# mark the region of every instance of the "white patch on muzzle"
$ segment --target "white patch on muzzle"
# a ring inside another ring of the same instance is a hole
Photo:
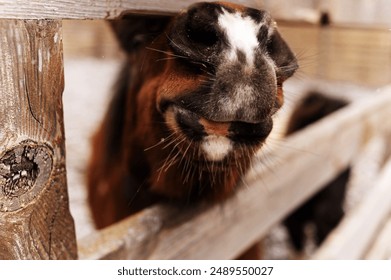
[[[212,161],[219,161],[223,160],[228,153],[233,149],[233,146],[231,140],[224,136],[216,135],[209,135],[205,137],[204,138],[201,145],[202,149],[205,153],[207,160]]]

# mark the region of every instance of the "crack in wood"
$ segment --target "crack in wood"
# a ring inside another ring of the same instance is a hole
[[[49,133],[47,129],[46,129],[41,121],[36,116],[34,112],[32,107],[29,93],[29,89],[27,85],[27,78],[26,73],[24,73],[24,77],[25,81],[24,86],[25,84],[25,89],[27,100],[29,110],[31,114],[31,115],[36,122],[37,120],[37,122],[45,132]]]

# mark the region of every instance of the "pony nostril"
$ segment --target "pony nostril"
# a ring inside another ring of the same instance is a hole
[[[232,122],[229,131],[229,138],[235,142],[239,143],[256,144],[260,142],[265,140],[270,133],[272,129],[273,125],[272,119],[268,118],[261,122],[253,124],[254,123],[238,122]]]
[[[191,61],[202,62],[202,64],[209,64],[215,60],[219,53],[219,50],[224,37],[221,31],[216,24],[220,9],[219,4],[207,3],[200,3],[196,4],[181,16],[176,19],[168,31],[167,36],[169,39],[168,44],[175,54],[185,57]]]
[[[216,28],[214,23],[216,19],[215,11],[214,13],[215,8],[207,4],[205,5],[210,7],[205,9],[200,9],[196,8],[189,11],[187,19],[185,25],[186,34],[189,39],[195,43],[201,44],[205,46],[212,46],[217,43],[218,39],[218,32]]]
[[[188,37],[193,41],[200,44],[207,46],[212,46],[217,43],[218,39],[217,32],[211,27],[208,28],[204,26],[190,26],[192,27],[188,27],[187,32]]]

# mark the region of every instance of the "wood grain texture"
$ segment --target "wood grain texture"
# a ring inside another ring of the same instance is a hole
[[[167,0],[163,1],[157,0],[113,0],[109,1],[105,0],[72,0],[56,1],[36,0],[28,1],[0,0],[0,18],[19,19],[112,19],[116,18],[125,12],[156,14],[169,14],[176,13],[192,4],[200,1],[188,0],[177,1],[173,0]],[[259,1],[253,0],[238,0],[233,2],[256,8],[260,7]]]
[[[61,22],[46,20],[0,20],[0,259],[70,259],[77,257],[73,219],[69,212],[66,184],[65,152],[62,101],[62,94],[64,85]]]
[[[187,210],[170,208],[160,205],[140,213],[84,239],[79,241],[79,256],[83,259],[200,259],[228,259],[236,257],[244,250],[261,238],[274,225],[350,163],[366,143],[374,136],[391,131],[391,120],[388,116],[391,103],[391,88],[373,98],[361,100],[350,106],[292,136],[264,160],[259,160],[244,181],[242,190],[233,198],[222,205]]]

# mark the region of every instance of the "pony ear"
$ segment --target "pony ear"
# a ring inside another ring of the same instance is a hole
[[[298,68],[298,63],[296,58],[294,54],[280,34],[276,28],[271,36],[267,44],[267,50],[270,56],[274,61],[278,69],[278,73],[279,78],[283,81],[292,76]]]
[[[128,14],[117,20],[110,20],[109,22],[122,48],[128,53],[136,51],[150,43],[162,33],[163,33],[166,28],[171,20],[173,16],[153,15],[144,15]]]

